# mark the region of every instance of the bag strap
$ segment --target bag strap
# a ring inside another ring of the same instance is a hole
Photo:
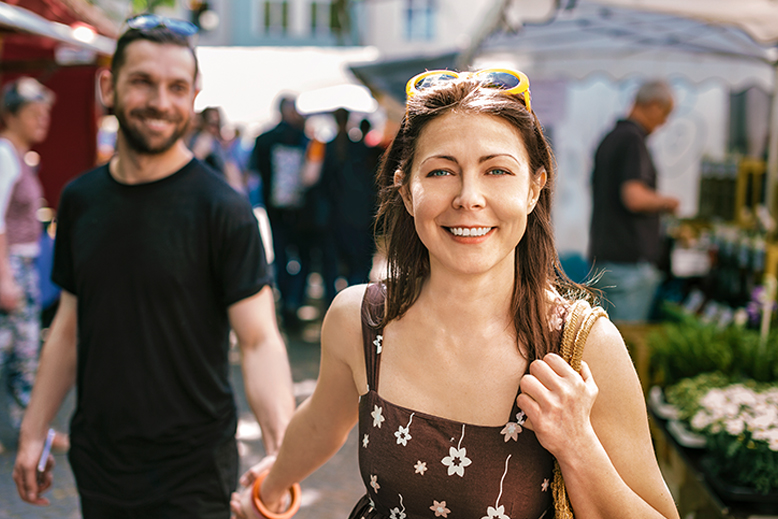
[[[607,317],[606,311],[600,307],[591,307],[586,300],[577,300],[571,307],[566,321],[560,348],[561,355],[575,370],[579,371],[585,345],[589,334],[596,320],[602,317]],[[574,519],[573,511],[568,498],[564,482],[558,462],[554,459],[554,477],[551,485],[556,519]]]
[[[576,371],[580,371],[580,364],[582,359],[584,347],[589,334],[596,320],[602,317],[607,317],[607,312],[599,306],[592,308],[586,300],[579,300],[574,302],[570,310],[565,326],[560,346],[561,355]]]

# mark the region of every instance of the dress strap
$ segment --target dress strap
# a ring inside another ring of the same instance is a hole
[[[383,319],[386,294],[385,285],[378,283],[367,285],[362,303],[361,314],[362,334],[368,386],[368,390],[377,390],[381,351],[383,338],[381,334],[381,324]]]

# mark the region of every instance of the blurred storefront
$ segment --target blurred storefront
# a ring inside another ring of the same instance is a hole
[[[98,119],[101,112],[96,86],[96,76],[100,67],[106,64],[113,51],[118,29],[101,11],[84,0],[14,0],[0,3],[0,83],[5,83],[23,75],[33,76],[54,91],[57,97],[52,113],[52,125],[47,140],[34,148],[40,157],[40,175],[48,205],[56,207],[61,189],[68,180],[94,165],[96,160]]]

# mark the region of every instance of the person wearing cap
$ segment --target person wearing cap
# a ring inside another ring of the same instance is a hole
[[[13,427],[19,429],[24,411],[28,404],[37,368],[40,345],[40,305],[38,272],[35,267],[35,259],[39,253],[39,240],[42,228],[37,216],[43,192],[35,170],[24,158],[33,146],[45,140],[49,129],[51,107],[54,100],[53,93],[32,77],[23,77],[9,83],[3,88],[0,111],[4,128],[0,132],[0,362],[7,376],[6,386],[9,392],[9,413]],[[67,449],[67,436],[58,433],[55,439],[55,448]]]
[[[76,385],[76,407],[71,421],[69,461],[75,477],[84,519],[128,518],[161,519],[228,519],[230,493],[237,485],[239,460],[236,440],[237,412],[230,380],[230,329],[241,351],[246,397],[259,423],[266,452],[276,452],[295,404],[287,352],[276,323],[272,283],[256,220],[246,199],[194,156],[184,143],[196,95],[197,61],[191,41],[194,25],[149,14],[127,20],[128,29],[118,40],[111,68],[99,77],[102,99],[118,118],[117,153],[109,162],[77,177],[64,188],[60,203],[52,279],[63,289],[60,304],[41,357],[40,369],[22,425],[14,478],[21,499],[42,506],[49,501],[40,494],[52,485],[51,460],[42,472],[36,472],[48,426],[71,386]]]

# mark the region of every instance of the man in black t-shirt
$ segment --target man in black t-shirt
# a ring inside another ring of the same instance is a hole
[[[605,270],[597,285],[604,291],[610,318],[621,321],[647,321],[661,276],[656,264],[659,260],[661,243],[659,215],[665,212],[674,213],[679,203],[676,198],[659,194],[656,190],[656,170],[645,142],[646,137],[665,122],[673,107],[672,93],[666,82],[654,81],[643,84],[638,91],[631,111],[627,119],[618,121],[616,126],[602,141],[596,152],[592,180],[593,207],[589,249],[589,256],[596,270]]]
[[[76,407],[72,420],[69,458],[80,494],[83,518],[228,518],[230,495],[237,485],[236,410],[229,381],[229,330],[234,330],[242,352],[246,396],[261,426],[267,454],[275,454],[294,408],[287,354],[276,324],[270,277],[255,219],[247,202],[204,164],[194,159],[182,140],[193,111],[197,62],[187,34],[188,23],[145,14],[127,22],[131,28],[118,40],[111,71],[100,76],[101,96],[120,122],[116,154],[110,162],[75,179],[64,190],[59,209],[53,280],[63,288],[61,303],[44,348],[30,405],[23,422],[14,476],[21,498],[36,505],[48,503],[40,494],[52,484],[52,458],[42,473],[35,472],[49,425],[71,385],[77,386]]]

